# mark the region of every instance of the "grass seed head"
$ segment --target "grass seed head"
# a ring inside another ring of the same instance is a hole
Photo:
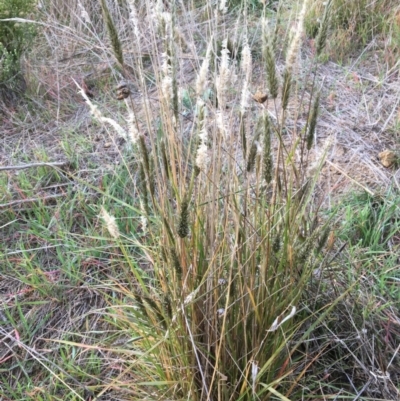
[[[149,210],[148,193],[148,191],[146,183],[147,181],[143,162],[141,162],[140,165],[139,169],[140,185],[140,193],[143,205],[148,215]]]
[[[217,111],[216,116],[216,121],[217,127],[222,138],[226,138],[228,130],[227,129],[227,125],[224,113],[220,112],[222,111]]]
[[[207,131],[205,127],[202,127],[204,128],[200,131],[199,138],[199,146],[197,150],[196,159],[196,167],[201,171],[205,171],[207,167],[208,161],[208,146],[207,148],[208,135]]]
[[[185,197],[181,205],[180,219],[179,222],[178,233],[179,237],[184,238],[188,236],[189,232],[189,212],[188,210],[189,206],[189,202],[187,197]]]
[[[226,0],[220,0],[219,9],[219,10],[222,14],[226,14],[228,10],[228,7],[226,5]]]
[[[327,33],[329,25],[329,21],[332,3],[332,0],[329,0],[326,5],[324,13],[319,30],[316,42],[316,55],[319,56],[322,52],[325,46],[327,37]]]
[[[222,42],[221,59],[219,73],[216,79],[216,84],[218,104],[221,109],[224,109],[226,102],[226,94],[231,76],[230,65],[230,58],[229,56],[230,52],[227,46],[228,40],[226,39]]]
[[[162,139],[161,146],[161,152],[162,162],[166,177],[169,179],[170,172],[170,168],[167,155],[167,152],[164,139],[163,141]]]
[[[241,67],[244,73],[246,82],[251,82],[252,68],[252,60],[251,51],[248,43],[247,38],[245,38],[243,47],[242,52]]]
[[[146,176],[146,177],[150,178],[150,167],[149,156],[145,141],[145,139],[144,135],[140,135],[139,138],[139,143],[141,151],[143,166],[145,170]]]
[[[253,171],[255,165],[257,153],[258,149],[256,141],[253,141],[252,145],[251,145],[247,161],[247,172],[249,172],[249,173]]]
[[[285,68],[283,80],[282,93],[282,110],[286,110],[287,109],[289,100],[291,87],[292,75],[291,69]]]
[[[266,114],[263,118],[263,173],[263,177],[268,185],[272,180],[273,174],[273,164],[271,148],[271,134],[269,118]]]
[[[331,226],[329,225],[325,225],[327,226],[323,228],[322,233],[319,238],[317,244],[317,250],[316,248],[317,253],[320,253],[326,244],[330,236],[331,232]]]
[[[196,79],[196,91],[198,98],[202,95],[206,88],[207,82],[207,77],[209,70],[210,60],[213,41],[212,37],[207,47],[207,50],[206,55],[203,61]]]
[[[93,104],[84,89],[76,83],[79,89],[79,92],[84,99],[87,105],[89,106],[90,112],[96,120],[102,123],[106,123],[110,125],[114,128],[118,135],[126,140],[127,138],[127,134],[125,130],[114,120],[112,118],[104,117],[98,107],[98,106]]]
[[[132,110],[129,112],[128,121],[128,131],[129,137],[132,143],[132,145],[136,145],[139,139],[140,135],[139,131],[138,131],[136,122],[136,118]]]
[[[320,94],[319,92],[314,102],[309,122],[307,136],[306,140],[307,150],[310,150],[312,146],[314,139],[315,135],[315,131],[317,122],[319,107]]]
[[[306,13],[310,0],[303,0],[303,4],[299,15],[297,25],[295,29],[294,34],[289,45],[286,58],[286,70],[292,71],[296,61],[299,51],[304,29],[304,22]]]
[[[121,42],[120,42],[117,30],[110,13],[105,0],[100,0],[104,18],[106,23],[107,29],[110,39],[113,52],[115,57],[121,66],[124,66],[124,60]]]
[[[140,205],[142,213],[140,217],[141,227],[144,234],[146,234],[148,231],[148,221],[146,207],[142,201],[141,200]]]
[[[248,103],[249,95],[248,84],[246,80],[243,83],[240,106],[241,113],[243,114],[246,112],[246,108],[247,110],[249,104]]]
[[[277,98],[278,94],[278,90],[279,84],[277,72],[276,67],[276,62],[273,48],[270,37],[270,34],[267,21],[264,22],[263,44],[264,50],[263,50],[266,67],[267,81],[270,94],[272,99]]]
[[[246,158],[247,152],[247,142],[246,129],[245,124],[246,118],[245,114],[241,113],[240,124],[239,131],[242,144],[243,154],[244,158]]]
[[[179,279],[182,275],[182,267],[177,253],[175,249],[176,248],[171,247],[169,251],[169,253],[170,263],[171,263],[173,268],[177,274]]]
[[[106,228],[112,238],[117,239],[120,237],[120,233],[117,225],[115,217],[109,214],[103,206],[102,205],[100,212],[100,217],[102,218],[105,223]]]
[[[134,0],[128,0],[129,8],[130,21],[132,22],[134,34],[137,39],[140,39],[141,35],[140,33],[139,20],[136,6]]]

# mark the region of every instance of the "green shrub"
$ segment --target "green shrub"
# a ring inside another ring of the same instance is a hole
[[[0,32],[0,90],[2,99],[10,97],[6,93],[12,92],[16,89],[15,82],[21,82],[20,77],[20,67],[19,63],[21,55],[28,47],[35,34],[35,29],[33,25],[23,23],[16,21],[7,21],[7,19],[16,18],[25,18],[34,11],[34,0],[4,0],[0,2]]]

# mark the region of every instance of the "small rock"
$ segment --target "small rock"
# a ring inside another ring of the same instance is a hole
[[[130,94],[131,93],[130,89],[128,85],[125,81],[121,81],[116,88],[116,97],[118,100],[122,100],[127,98]]]
[[[106,148],[106,149],[111,147],[112,145],[112,143],[110,142],[106,142],[108,143],[105,143],[103,147]]]
[[[392,166],[397,163],[398,163],[399,159],[395,152],[394,152],[390,150],[385,150],[381,152],[380,152],[378,156],[381,163],[384,167],[388,168]]]
[[[268,95],[259,91],[258,91],[252,96],[255,101],[261,104],[268,100]]]

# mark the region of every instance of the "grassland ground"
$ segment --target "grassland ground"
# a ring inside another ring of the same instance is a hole
[[[400,400],[400,173],[399,167],[400,117],[399,5],[388,0],[381,8],[390,17],[379,33],[363,13],[365,31],[353,28],[356,20],[336,11],[330,25],[326,46],[321,51],[317,32],[310,28],[316,16],[323,21],[323,7],[302,16],[303,2],[283,1],[273,7],[250,1],[212,4],[192,1],[175,5],[149,1],[102,2],[44,1],[37,18],[44,26],[21,62],[28,90],[16,104],[3,104],[0,115],[0,400],[298,400]],[[336,20],[341,14],[357,45],[343,56],[335,45],[344,34]],[[265,69],[271,48],[279,90],[275,97],[271,70]],[[316,129],[308,136],[318,92],[319,108]],[[284,78],[289,70],[293,77],[289,97],[285,102]],[[383,166],[383,151],[392,151],[393,161]],[[264,103],[256,100],[266,93],[269,98]],[[245,57],[250,57],[252,67],[246,68]],[[288,70],[291,50],[295,54]]]

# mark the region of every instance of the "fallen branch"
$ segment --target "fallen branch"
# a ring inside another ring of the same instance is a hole
[[[29,203],[33,203],[41,201],[45,201],[51,199],[53,199],[65,196],[65,194],[58,194],[56,195],[50,195],[39,198],[31,198],[19,200],[17,200],[2,204],[0,204],[0,209],[4,209],[5,208],[10,207],[21,204]]]
[[[0,171],[11,170],[18,170],[30,168],[35,167],[40,167],[44,166],[53,167],[59,167],[66,166],[70,164],[69,162],[53,162],[51,163],[34,163],[16,166],[6,166],[0,167]]]

